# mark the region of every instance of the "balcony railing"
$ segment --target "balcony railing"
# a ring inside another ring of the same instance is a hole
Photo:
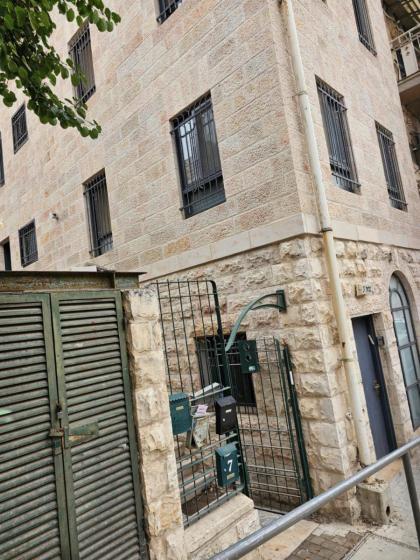
[[[394,39],[392,43],[392,48],[399,81],[404,80],[420,71],[420,24]]]

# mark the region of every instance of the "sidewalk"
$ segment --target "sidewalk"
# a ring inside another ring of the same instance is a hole
[[[401,468],[391,482],[391,490],[393,501],[393,512],[389,525],[381,526],[376,526],[369,524],[359,524],[354,526],[343,523],[317,523],[313,521],[303,521],[262,546],[260,550],[262,558],[268,560],[420,560],[417,538],[403,469]],[[420,493],[420,464],[413,465],[417,488]],[[264,525],[273,519],[273,514],[260,512],[261,524]]]

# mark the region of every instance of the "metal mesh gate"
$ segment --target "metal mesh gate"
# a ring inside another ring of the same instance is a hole
[[[239,347],[247,345],[247,333],[239,332],[228,354],[224,349],[230,333],[223,330],[220,306],[215,282],[206,280],[193,281],[166,281],[157,283],[166,357],[169,390],[171,394],[187,393],[191,402],[193,419],[200,405],[204,405],[207,410],[203,428],[195,439],[190,433],[174,436],[180,492],[185,525],[188,525],[239,492],[244,491],[252,497],[257,507],[282,512],[297,506],[309,497],[310,489],[296,397],[289,372],[287,349],[282,349],[275,338],[257,340],[255,347],[259,363],[258,372],[244,373]],[[215,449],[232,442],[237,446],[241,479],[223,488],[218,485],[215,458]],[[230,394],[236,399],[238,422],[235,430],[222,436],[215,434],[215,400]]]

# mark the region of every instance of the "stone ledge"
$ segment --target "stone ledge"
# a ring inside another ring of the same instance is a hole
[[[212,557],[216,553],[221,551],[240,539],[250,534],[260,528],[260,524],[257,510],[254,509],[254,504],[252,500],[243,494],[239,494],[224,504],[189,527],[185,532],[185,539],[189,560],[205,560]],[[258,551],[245,556],[249,560],[259,560],[261,557]]]

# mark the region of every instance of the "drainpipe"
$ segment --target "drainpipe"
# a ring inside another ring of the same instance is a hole
[[[351,340],[349,330],[349,320],[347,316],[346,307],[343,295],[334,243],[334,237],[325,189],[323,182],[321,164],[317,144],[309,97],[307,90],[292,0],[287,0],[287,17],[292,61],[296,82],[298,99],[304,126],[304,132],[309,155],[310,165],[315,187],[320,221],[329,280],[331,286],[334,312],[339,334],[341,350],[341,357],[345,371],[351,408],[356,434],[360,464],[365,465],[371,464],[369,444],[365,426],[364,413],[358,381],[358,373],[351,348]]]

